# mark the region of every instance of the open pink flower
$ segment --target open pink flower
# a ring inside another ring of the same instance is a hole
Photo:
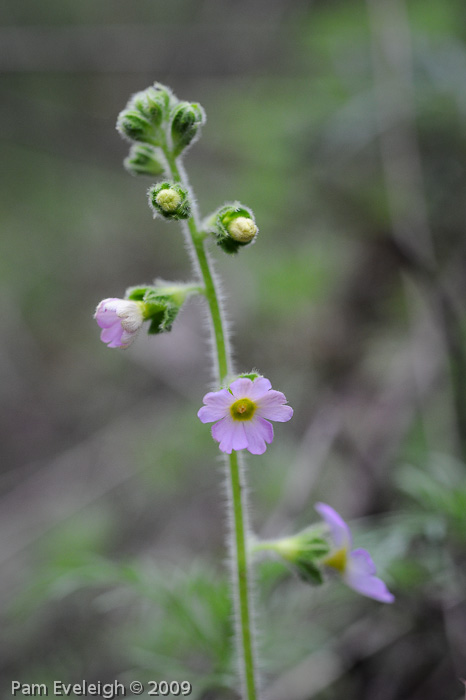
[[[233,450],[247,449],[251,454],[263,454],[266,449],[266,443],[270,444],[273,439],[273,428],[269,420],[284,422],[290,420],[293,414],[293,409],[286,404],[286,398],[283,393],[271,389],[271,384],[268,379],[261,377],[256,377],[253,381],[248,378],[240,378],[232,382],[228,389],[207,393],[203,399],[205,405],[198,411],[198,417],[203,423],[207,423],[216,421],[212,427],[212,435],[219,445],[221,451],[230,455]]]
[[[322,503],[317,503],[315,507],[328,527],[332,546],[330,553],[323,559],[322,564],[329,569],[338,573],[347,585],[363,595],[385,603],[392,603],[395,599],[382,580],[375,576],[376,568],[368,551],[361,548],[351,550],[352,544],[352,535],[348,526],[337,512],[329,505]]]
[[[134,301],[115,298],[111,298],[102,300],[97,307],[94,317],[102,330],[100,337],[103,342],[107,343],[108,347],[113,348],[119,347],[126,348],[134,341],[136,335],[143,323],[143,317],[142,304]]]

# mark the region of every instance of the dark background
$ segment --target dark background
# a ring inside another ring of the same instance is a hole
[[[180,98],[202,103],[208,122],[185,162],[203,214],[235,198],[253,208],[261,231],[256,244],[233,260],[214,250],[225,293],[238,371],[256,367],[286,394],[296,413],[291,423],[276,427],[276,439],[264,456],[249,459],[253,526],[264,537],[294,532],[316,519],[313,503],[326,500],[353,522],[357,546],[368,546],[397,603],[388,607],[360,597],[337,582],[312,590],[274,561],[258,568],[258,599],[265,688],[269,700],[444,700],[459,700],[466,671],[465,533],[466,529],[466,412],[465,305],[466,7],[462,0],[216,1],[4,0],[0,9],[1,287],[0,384],[1,388],[0,561],[0,676],[6,698],[13,679],[28,683],[189,679],[199,700],[235,699],[230,616],[224,561],[224,500],[218,450],[196,416],[211,375],[201,303],[190,300],[170,335],[138,339],[128,351],[110,351],[101,342],[92,314],[99,299],[123,295],[126,287],[159,277],[183,281],[191,276],[179,227],[153,220],[145,196],[151,180],[132,178],[121,168],[127,149],[113,127],[129,96],[157,80],[170,86]]]

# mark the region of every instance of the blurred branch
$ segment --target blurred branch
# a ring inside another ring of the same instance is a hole
[[[380,148],[393,234],[402,249],[407,249],[423,268],[431,269],[435,267],[434,243],[429,224],[423,188],[422,166],[415,125],[415,111],[413,98],[412,62],[409,24],[403,0],[367,0],[372,42],[372,59],[374,75],[377,115],[380,132]]]
[[[421,158],[415,124],[414,89],[413,85],[410,29],[404,0],[366,0],[370,22],[377,114],[380,130],[380,146],[393,238],[402,260],[408,263],[405,267],[406,272],[413,275],[415,282],[423,282],[429,301],[438,320],[450,367],[451,388],[455,410],[455,420],[460,453],[466,462],[466,396],[464,389],[466,378],[466,357],[462,342],[460,322],[455,309],[440,281],[432,233],[430,229],[424,192]]]

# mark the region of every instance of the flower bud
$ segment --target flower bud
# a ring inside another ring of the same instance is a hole
[[[252,243],[257,236],[258,230],[252,211],[239,203],[235,202],[224,206],[208,218],[205,228],[216,237],[218,245],[227,253],[237,253],[240,247]]]
[[[101,335],[101,340],[111,348],[121,347],[126,349],[133,342],[144,321],[144,305],[138,301],[110,298],[101,301],[97,307],[94,317],[102,330]]]
[[[149,87],[144,91],[135,94],[130,101],[128,107],[138,111],[155,127],[159,127],[164,118],[168,105],[168,95],[164,92],[153,87]]]
[[[124,165],[127,171],[134,175],[146,175],[157,176],[164,173],[164,167],[161,156],[156,148],[147,144],[133,144],[130,150],[129,156],[124,161]]]
[[[150,121],[143,116],[136,110],[131,110],[125,109],[119,115],[117,121],[117,129],[123,137],[130,141],[153,143],[157,143],[157,131]]]
[[[176,156],[180,155],[185,148],[196,140],[200,133],[200,128],[205,122],[205,113],[201,105],[196,103],[182,102],[172,111],[171,126],[171,133],[173,148],[173,154]]]
[[[123,137],[131,141],[144,142],[161,145],[165,137],[162,128],[163,121],[167,119],[171,107],[175,99],[170,90],[161,84],[157,83],[145,90],[134,94],[130,99],[125,108],[120,114],[117,121],[117,129]]]
[[[191,211],[187,191],[181,187],[178,183],[163,182],[153,186],[149,190],[149,204],[153,210],[155,217],[158,213],[165,218],[177,220],[189,218]]]

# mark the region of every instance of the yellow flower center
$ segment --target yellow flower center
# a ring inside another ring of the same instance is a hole
[[[328,567],[333,568],[341,574],[345,572],[347,564],[347,549],[344,547],[333,552],[323,560],[323,564]]]
[[[231,415],[234,420],[243,421],[250,420],[253,416],[256,410],[256,406],[251,400],[247,398],[243,398],[236,401],[230,406],[230,411]]]

